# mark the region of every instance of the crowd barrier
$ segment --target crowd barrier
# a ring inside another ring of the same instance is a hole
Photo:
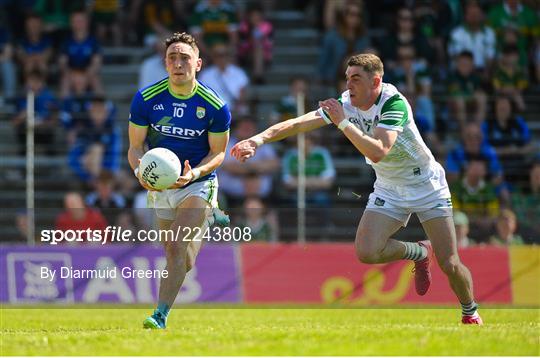
[[[195,268],[188,273],[177,302],[184,303],[206,302],[229,303],[286,304],[414,305],[445,305],[458,303],[445,277],[436,264],[432,266],[433,282],[429,292],[421,297],[415,293],[411,262],[403,261],[388,264],[374,265],[361,264],[357,261],[352,244],[328,243],[300,245],[294,244],[263,244],[251,243],[238,245],[208,244],[201,251]],[[33,247],[0,245],[0,301],[6,303],[155,303],[160,277],[130,277],[133,272],[162,271],[165,267],[163,249],[157,245],[54,246],[44,245]],[[502,248],[485,246],[459,250],[461,257],[473,274],[476,300],[486,304],[512,304],[518,306],[540,306],[540,248],[535,246]],[[98,270],[111,273],[113,268],[118,275],[114,277],[79,278],[72,274],[78,270]],[[45,274],[54,270],[57,274],[53,277]]]

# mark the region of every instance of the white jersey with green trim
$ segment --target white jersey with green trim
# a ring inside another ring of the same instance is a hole
[[[373,136],[375,126],[399,132],[396,141],[387,155],[379,163],[374,163],[366,157],[366,162],[374,168],[378,181],[396,185],[408,185],[422,182],[431,177],[436,169],[441,167],[434,158],[431,152],[424,142],[415,124],[412,110],[406,98],[391,84],[383,83],[381,93],[371,108],[365,111],[353,106],[350,101],[349,91],[345,91],[341,96],[340,101],[343,106],[346,118],[368,136]],[[319,113],[327,122],[332,123],[323,110],[319,109]]]

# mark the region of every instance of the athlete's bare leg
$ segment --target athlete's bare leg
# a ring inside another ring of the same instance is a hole
[[[454,224],[452,217],[438,217],[426,221],[422,224],[425,231],[432,244],[433,249],[439,265],[448,278],[451,287],[461,303],[466,304],[472,302],[474,298],[473,293],[473,287],[472,276],[466,266],[462,264],[458,255]]]
[[[369,210],[365,210],[360,221],[356,234],[355,245],[356,255],[361,262],[370,264],[377,263],[384,263],[403,259],[406,249],[405,244],[389,237],[399,230],[402,226],[401,222],[391,217],[375,211]]]
[[[178,241],[164,242],[165,253],[166,257],[168,276],[161,279],[159,293],[159,303],[163,303],[171,307],[181,287],[186,275],[187,271],[193,267],[196,257],[201,246],[202,242],[198,242],[192,241],[196,232],[192,229],[204,226],[210,204],[200,197],[191,196],[182,202],[177,210],[177,217],[169,226],[175,233],[180,226],[181,237]],[[183,233],[187,233],[191,230],[191,234],[184,239]],[[184,231],[183,228],[189,228]]]

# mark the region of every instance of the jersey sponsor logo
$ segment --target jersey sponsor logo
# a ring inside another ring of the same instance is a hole
[[[167,136],[179,138],[184,139],[195,139],[203,135],[206,130],[204,129],[199,130],[195,129],[184,128],[172,126],[163,125],[159,124],[151,124],[152,128],[159,133]]]
[[[164,106],[162,105],[164,104],[156,104],[153,106],[153,110],[155,111],[160,110],[165,110]]]
[[[204,118],[205,114],[205,108],[203,107],[197,106],[196,110],[196,114],[197,118],[201,119]]]

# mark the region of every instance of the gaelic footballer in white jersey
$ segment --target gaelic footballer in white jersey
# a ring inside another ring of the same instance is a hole
[[[375,54],[358,54],[349,58],[345,72],[347,89],[338,100],[331,98],[319,102],[320,109],[276,124],[252,137],[237,143],[231,150],[231,154],[242,163],[252,157],[261,145],[332,124],[340,130],[373,167],[378,176],[359,224],[355,239],[355,250],[359,261],[368,264],[384,263],[399,260],[410,260],[414,261],[415,288],[418,295],[426,295],[431,284],[430,264],[432,251],[436,256],[438,265],[446,275],[453,290],[462,305],[462,323],[467,324],[482,324],[474,298],[471,273],[461,262],[458,254],[452,213],[450,195],[443,168],[438,164],[420,136],[414,121],[412,110],[406,99],[394,86],[382,82],[385,66]],[[391,238],[401,227],[406,225],[411,213],[416,213],[429,240],[414,242],[404,242]]]
[[[377,179],[374,185],[375,191],[373,197],[382,197],[386,200],[396,201],[397,205],[419,210],[426,209],[437,206],[443,206],[451,207],[450,194],[442,166],[437,162],[423,140],[416,126],[412,110],[407,100],[392,84],[382,83],[382,90],[372,107],[365,111],[353,106],[350,101],[349,91],[344,91],[339,100],[342,104],[346,119],[368,136],[373,137],[375,128],[379,127],[399,132],[396,140],[389,152],[383,159],[376,163],[366,157],[366,162],[373,167],[376,173]],[[320,107],[318,113],[329,124],[333,123],[325,112]],[[451,215],[451,210],[447,213],[441,212],[442,216]],[[402,216],[396,219],[403,220]]]

